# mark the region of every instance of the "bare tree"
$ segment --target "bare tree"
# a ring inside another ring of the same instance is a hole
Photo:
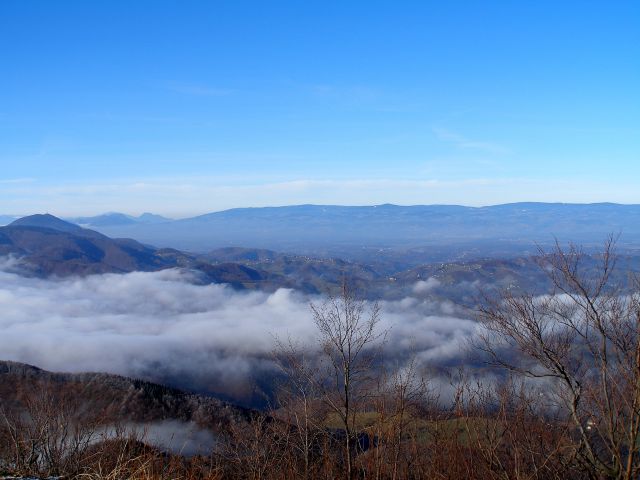
[[[544,386],[547,408],[563,412],[572,429],[574,441],[571,461],[590,478],[631,479],[640,475],[639,443],[640,413],[640,286],[636,277],[630,276],[627,282],[612,281],[612,274],[616,261],[613,239],[609,239],[600,255],[588,256],[579,248],[571,245],[566,252],[557,244],[553,252],[541,256],[541,265],[548,274],[554,287],[553,293],[545,296],[507,292],[480,308],[480,318],[485,328],[479,346],[487,354],[491,363]]]
[[[272,414],[290,426],[291,430],[287,436],[289,450],[300,456],[302,460],[302,472],[297,472],[297,478],[309,479],[313,477],[312,466],[314,453],[319,449],[326,432],[323,423],[326,419],[326,409],[321,402],[321,392],[319,388],[322,382],[317,364],[304,349],[289,338],[286,342],[276,338],[276,347],[274,353],[274,358],[284,377],[277,389],[277,410]]]
[[[419,375],[417,358],[414,353],[404,368],[394,371],[389,384],[390,394],[392,401],[391,434],[391,443],[393,447],[392,470],[391,476],[392,480],[399,478],[399,469],[401,464],[408,465],[408,461],[401,462],[403,451],[404,438],[411,422],[418,416],[419,410],[435,399],[429,397],[428,385],[425,380]]]
[[[482,470],[481,478],[522,480],[545,479],[569,479],[571,471],[568,464],[573,448],[569,427],[566,422],[553,416],[553,412],[544,411],[544,402],[540,401],[540,391],[529,387],[519,379],[509,375],[504,379],[487,382],[472,380],[463,374],[459,377],[456,392],[456,403],[457,423],[461,425],[465,443],[472,448],[476,458],[474,464],[477,470]]]
[[[377,378],[377,387],[373,401],[375,415],[372,425],[367,429],[370,436],[369,444],[373,446],[369,461],[373,479],[389,478],[395,480],[403,477],[401,470],[408,470],[412,462],[407,447],[410,427],[418,422],[418,417],[425,415],[427,406],[431,400],[426,382],[419,373],[419,365],[416,357],[414,353],[403,366],[395,368],[390,373],[384,365]]]
[[[322,385],[323,400],[328,407],[337,417],[344,432],[345,475],[347,479],[353,478],[353,449],[356,445],[357,428],[356,423],[356,415],[369,397],[371,392],[375,362],[379,355],[382,342],[385,333],[378,330],[380,319],[380,307],[376,302],[369,307],[365,301],[358,298],[344,283],[340,296],[330,298],[320,305],[312,304],[311,308],[319,333],[323,357],[326,361],[327,379]]]
[[[226,476],[230,478],[239,478],[251,480],[261,480],[271,478],[281,478],[281,471],[280,466],[282,449],[278,448],[278,435],[274,432],[271,418],[267,415],[261,413],[253,416],[250,422],[244,423],[231,424],[225,440],[221,447],[221,453],[229,470]]]
[[[4,462],[6,468],[21,474],[36,474],[45,476],[67,474],[77,474],[81,469],[81,463],[91,446],[99,437],[98,431],[104,412],[86,412],[81,402],[76,397],[79,387],[74,384],[62,390],[56,385],[48,382],[44,382],[31,387],[25,388],[19,396],[20,401],[6,408],[0,400],[0,428],[4,433],[4,454],[9,460],[0,461],[0,468]]]

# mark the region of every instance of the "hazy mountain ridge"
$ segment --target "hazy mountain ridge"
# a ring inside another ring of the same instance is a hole
[[[4,226],[14,221],[19,218],[18,216],[8,215],[0,215],[0,226]]]
[[[95,216],[85,217],[73,217],[66,219],[70,222],[90,228],[139,224],[145,224],[160,223],[172,221],[171,219],[158,215],[146,212],[138,216],[133,216],[117,212],[111,212]]]
[[[591,245],[600,244],[608,234],[622,233],[621,243],[631,248],[640,248],[640,205],[626,205],[607,203],[588,204],[538,203],[529,202],[480,207],[471,207],[451,205],[427,205],[405,206],[392,205],[364,206],[301,205],[293,206],[231,209],[184,219],[152,224],[133,223],[124,225],[96,226],[98,230],[110,236],[134,238],[141,242],[199,252],[240,245],[299,254],[335,256],[360,260],[363,249],[409,249],[429,246],[441,248],[477,244],[480,257],[496,242],[519,255],[536,243],[549,244],[556,239]]]
[[[226,247],[198,255],[170,248],[157,249],[130,239],[112,239],[98,232],[83,228],[50,215],[35,215],[17,220],[8,226],[0,228],[0,254],[19,257],[23,272],[40,276],[155,271],[170,268],[183,268],[198,272],[201,283],[227,283],[237,289],[254,289],[274,291],[280,288],[292,288],[308,294],[336,293],[343,281],[348,281],[367,298],[397,299],[416,294],[416,284],[434,278],[429,285],[429,296],[467,303],[477,294],[479,286],[489,290],[500,288],[524,288],[542,293],[550,290],[548,280],[536,263],[535,256],[539,254],[538,247],[531,243],[526,247],[515,247],[510,243],[484,241],[407,249],[361,249],[356,261],[327,257],[285,253],[260,248]],[[318,209],[312,206],[302,206],[299,210],[306,215]],[[628,264],[637,267],[636,257],[629,256]],[[275,208],[276,215],[288,215],[286,210]],[[445,211],[460,212],[458,207],[443,207]],[[386,205],[381,210],[392,210],[405,208]],[[370,207],[359,207],[364,215],[369,215]],[[351,207],[341,207],[340,212],[349,212]],[[237,215],[233,210],[224,215]],[[254,209],[260,216],[262,209]]]
[[[12,227],[28,227],[45,228],[65,232],[71,232],[82,235],[82,234],[94,236],[95,232],[83,229],[74,223],[68,222],[57,217],[47,213],[48,214],[37,214],[24,217],[17,219],[8,225]]]
[[[156,249],[131,239],[113,239],[95,231],[83,228],[49,215],[34,215],[19,219],[5,227],[0,227],[0,255],[10,255],[19,258],[18,272],[22,273],[43,276],[55,275],[59,276],[96,274],[97,273],[124,273],[136,271],[154,271],[175,267],[195,269],[203,273],[208,281],[219,283],[228,283],[241,288],[243,283],[262,279],[265,275],[251,268],[237,265],[213,265],[199,260],[194,256],[172,249]]]
[[[382,265],[367,265],[335,258],[322,258],[299,255],[285,254],[269,250],[234,247],[230,247],[215,250],[199,257],[213,263],[222,262],[227,265],[231,262],[247,266],[269,274],[262,281],[262,289],[273,290],[281,287],[294,288],[306,293],[322,294],[337,290],[343,281],[348,281],[356,288],[364,292],[365,283],[376,282],[386,282],[385,269]],[[372,290],[373,295],[379,290]]]
[[[23,268],[35,275],[58,275],[129,272],[137,270],[148,271],[172,266],[162,258],[154,254],[156,250],[129,239],[113,239],[94,231],[82,228],[49,215],[36,215],[19,219],[4,227],[0,227],[0,254],[19,256]]]

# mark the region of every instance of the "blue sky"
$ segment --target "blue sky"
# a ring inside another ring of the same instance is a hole
[[[390,203],[411,204],[449,203],[483,205],[516,201],[615,202],[640,204],[640,1],[537,1],[365,2],[117,1],[110,2],[2,0],[0,12],[0,213],[25,214],[46,211],[62,215],[151,211],[177,217],[234,207],[305,203],[366,204]]]

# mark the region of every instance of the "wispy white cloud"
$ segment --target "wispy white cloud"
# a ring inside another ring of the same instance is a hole
[[[317,84],[309,86],[310,90],[314,95],[326,98],[332,98],[344,100],[359,101],[367,102],[377,100],[381,98],[382,92],[380,89],[364,85],[355,85],[345,86],[329,84]]]
[[[298,84],[292,81],[293,85],[311,96],[339,106],[362,108],[370,112],[400,114],[415,113],[423,112],[427,106],[421,101],[411,96],[402,95],[395,91],[373,85],[359,84],[332,84],[328,83],[306,84]],[[409,136],[403,132],[404,137]]]
[[[0,177],[0,184],[7,184],[11,185],[20,184],[28,184],[33,183],[37,180],[35,178],[25,177],[26,178],[21,178],[1,179]]]
[[[482,141],[470,139],[464,136],[446,129],[438,128],[432,128],[433,132],[438,139],[452,144],[459,148],[463,149],[474,150],[492,154],[504,154],[511,153],[511,150],[505,146],[494,142]]]
[[[101,183],[90,182],[6,184],[2,186],[3,199],[0,213],[29,214],[48,211],[60,216],[80,216],[115,211],[138,215],[148,210],[173,218],[178,218],[236,207],[257,207],[313,203],[319,204],[366,205],[389,203],[405,205],[426,204],[457,204],[477,206],[523,201],[555,202],[560,201],[582,203],[605,201],[624,203],[638,203],[639,199],[636,184],[611,184],[581,181],[516,178],[499,178],[423,179],[361,178],[341,179],[287,178],[279,179],[275,176],[267,182],[255,178],[217,177],[198,177],[167,177],[124,179]]]
[[[177,93],[196,96],[208,96],[212,97],[221,96],[226,96],[232,94],[235,90],[227,88],[223,88],[214,86],[200,84],[186,83],[170,83],[169,89]]]

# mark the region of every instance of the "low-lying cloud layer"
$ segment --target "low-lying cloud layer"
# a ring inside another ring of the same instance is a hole
[[[129,423],[118,427],[125,427],[124,432],[145,443],[153,445],[164,451],[185,456],[208,455],[219,440],[211,431],[198,427],[195,423],[175,420],[166,420],[157,422],[143,423]],[[116,438],[123,433],[114,427],[108,427],[98,432],[96,440]]]
[[[167,270],[151,273],[109,274],[67,279],[48,280],[23,277],[12,272],[6,261],[0,268],[0,358],[29,363],[54,371],[102,371],[149,379],[204,392],[223,394],[246,401],[255,395],[253,385],[267,382],[273,372],[270,354],[274,344],[274,335],[281,337],[291,336],[310,346],[316,346],[315,329],[308,302],[322,299],[305,297],[297,292],[281,289],[271,294],[260,292],[238,292],[225,285],[200,285],[192,273],[179,270]],[[471,335],[477,326],[451,304],[429,301],[428,289],[421,285],[412,296],[399,301],[382,303],[382,329],[391,327],[386,348],[388,354],[401,356],[411,350],[416,352],[420,360],[434,365],[452,361],[461,356],[461,340]]]

